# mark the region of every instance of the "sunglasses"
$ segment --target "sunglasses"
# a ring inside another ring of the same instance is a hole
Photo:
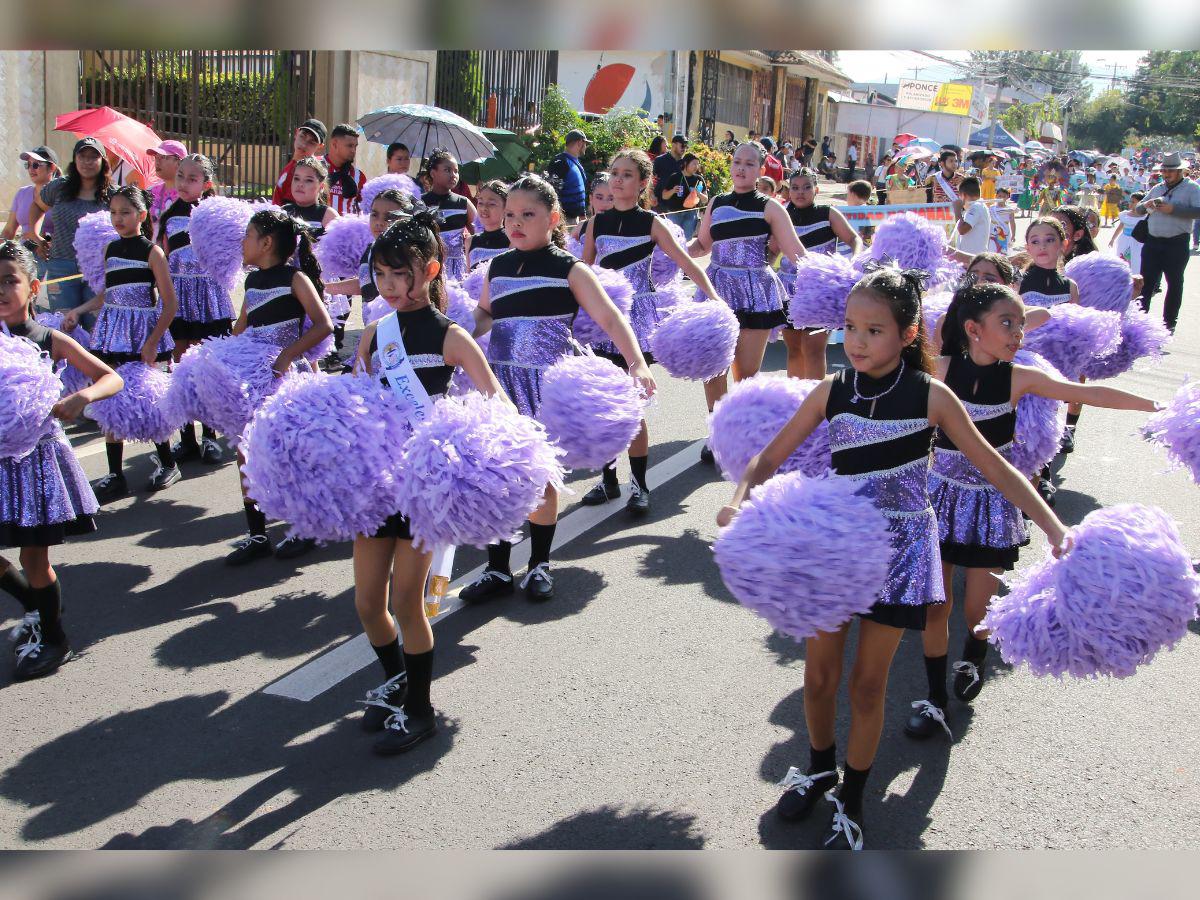
[[[23,167],[27,170],[37,169],[44,165],[48,165],[49,164],[36,161],[23,161]]]

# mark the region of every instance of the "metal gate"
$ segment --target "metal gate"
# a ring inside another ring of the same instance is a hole
[[[701,142],[714,146],[715,128],[719,87],[719,51],[702,51],[702,69],[698,135]]]
[[[178,139],[192,151],[202,153],[214,160],[220,192],[233,196],[250,197],[270,196],[276,175],[290,155],[294,126],[312,115],[315,100],[314,51],[234,50],[155,51],[97,50],[80,52],[79,108],[109,106],[152,127],[163,139]]]
[[[435,104],[482,126],[502,128],[520,132],[540,124],[542,101],[548,86],[557,81],[558,51],[439,51],[437,55]]]

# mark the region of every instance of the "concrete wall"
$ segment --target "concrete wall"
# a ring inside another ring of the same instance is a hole
[[[351,54],[354,58],[352,67],[353,79],[349,94],[353,108],[348,118],[352,121],[372,110],[401,103],[433,103],[436,66],[436,51],[402,52],[376,52],[359,51]],[[357,160],[360,168],[369,176],[386,173],[386,146],[360,141]],[[412,167],[414,172],[419,161],[415,159]]]

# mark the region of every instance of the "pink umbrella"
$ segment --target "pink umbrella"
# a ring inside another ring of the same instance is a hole
[[[151,128],[109,107],[105,106],[94,109],[81,110],[56,116],[55,130],[72,132],[80,137],[89,136],[97,138],[109,152],[128,163],[132,168],[141,174],[144,185],[148,187],[161,181],[155,173],[154,157],[147,151],[157,146],[163,141]]]

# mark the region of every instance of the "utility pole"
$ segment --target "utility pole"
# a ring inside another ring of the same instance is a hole
[[[1005,79],[1005,74],[1001,74],[997,81],[995,97],[993,103],[991,128],[989,130],[987,146],[989,150],[993,149],[993,144],[995,136],[995,131],[1001,95]]]

